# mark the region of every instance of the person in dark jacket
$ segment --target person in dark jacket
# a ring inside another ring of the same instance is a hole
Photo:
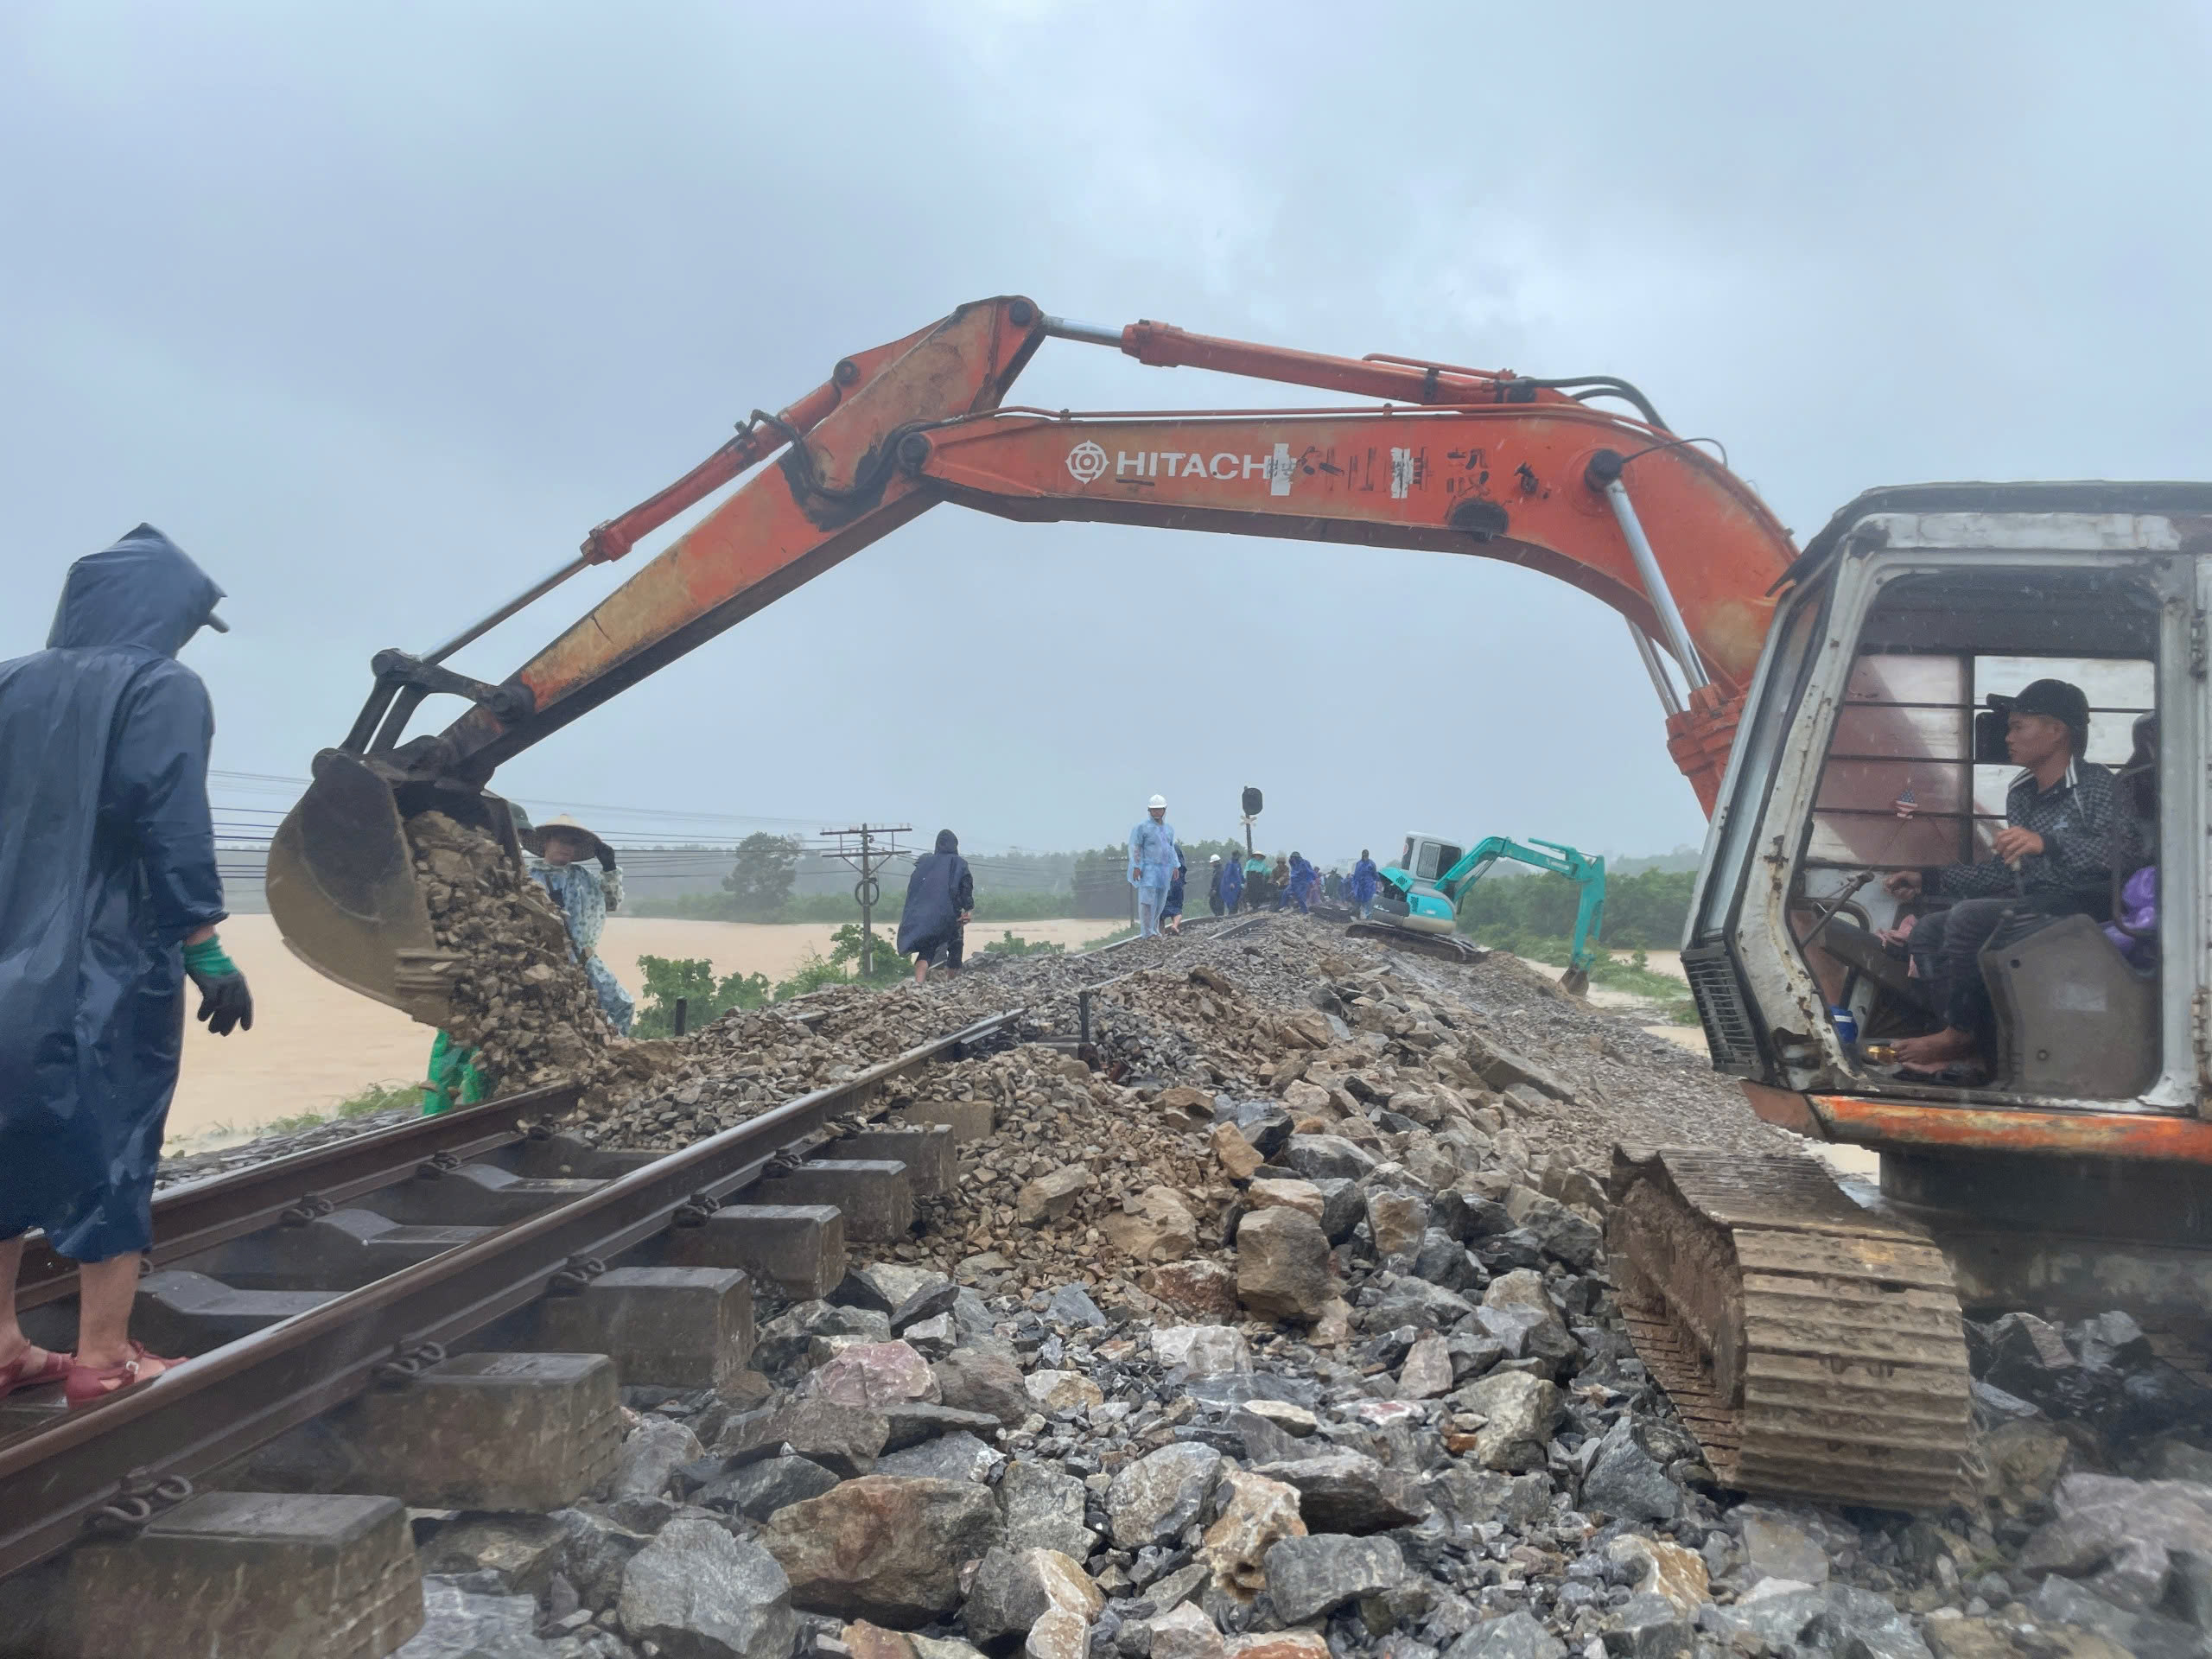
[[[1916,969],[1930,985],[1946,1024],[1939,1033],[1904,1039],[1894,1046],[1907,1067],[1943,1067],[1977,1061],[1980,1046],[1994,1026],[1994,1012],[1978,957],[2012,916],[2056,919],[2081,912],[2101,922],[2109,918],[2112,870],[2132,853],[2133,831],[2111,771],[2083,759],[2089,711],[2087,696],[2071,683],[2044,678],[2029,683],[2017,696],[1989,696],[1990,706],[2005,715],[2007,753],[2022,769],[2006,795],[2006,826],[1993,836],[1993,859],[1922,871],[1899,870],[1885,880],[1889,892],[1908,900],[1930,896],[1953,900],[1948,908],[1918,919],[1908,947]]]
[[[1160,924],[1169,932],[1179,933],[1185,900],[1187,863],[1179,842],[1175,849],[1175,865],[1166,900],[1160,913]]]
[[[1218,854],[1211,855],[1209,860],[1210,872],[1208,899],[1210,914],[1217,918],[1224,914],[1225,908],[1223,888],[1224,868]]]
[[[60,1381],[71,1405],[86,1404],[173,1366],[128,1336],[142,1255],[150,1244],[152,1192],[168,1109],[178,1076],[188,976],[201,992],[198,1016],[219,1036],[252,1025],[251,993],[214,935],[224,912],[206,783],[213,716],[203,683],[175,657],[203,626],[225,628],[213,612],[223,591],[161,531],[143,524],[112,546],[71,566],[46,650],[0,664],[0,1393]],[[80,1269],[78,1344],[73,1357],[31,1346],[16,1321],[14,1291],[26,1232],[34,1227]]]
[[[913,956],[916,983],[925,983],[932,960],[941,955],[945,957],[948,974],[957,975],[962,964],[964,944],[963,925],[972,915],[974,902],[972,874],[966,861],[958,854],[957,836],[948,829],[937,834],[933,852],[917,860],[910,880],[897,938],[898,951]]]

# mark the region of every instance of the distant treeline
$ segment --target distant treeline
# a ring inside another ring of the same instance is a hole
[[[1475,935],[1565,938],[1573,932],[1580,899],[1579,887],[1571,880],[1542,873],[1532,873],[1528,878],[1501,880],[1485,877],[1464,893],[1459,908],[1460,930]],[[1651,870],[1627,876],[1608,875],[1602,943],[1621,950],[1679,948],[1684,930],[1695,876],[1694,870]]]

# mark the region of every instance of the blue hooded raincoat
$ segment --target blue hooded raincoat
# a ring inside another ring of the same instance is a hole
[[[150,1200],[167,1112],[177,1077],[185,1007],[181,939],[224,916],[206,783],[213,715],[204,685],[174,656],[210,616],[223,591],[160,531],[143,524],[114,545],[72,565],[46,650],[0,666],[0,1239],[41,1227],[60,1255],[92,1262],[145,1249],[150,1242]]]

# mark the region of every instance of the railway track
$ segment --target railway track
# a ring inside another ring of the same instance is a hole
[[[497,1348],[511,1319],[551,1293],[582,1291],[613,1264],[702,1255],[670,1248],[670,1233],[740,1239],[747,1217],[792,1217],[847,1180],[864,1205],[892,1179],[910,1192],[922,1185],[918,1173],[883,1156],[882,1142],[923,1147],[939,1173],[950,1166],[947,1130],[895,1129],[842,1160],[824,1132],[870,1107],[886,1082],[1014,1036],[1024,1010],[997,1013],[671,1154],[603,1149],[546,1131],[573,1091],[550,1088],[362,1135],[164,1192],[156,1201],[151,1270],[143,1284],[134,1327],[157,1351],[188,1352],[193,1362],[156,1382],[73,1413],[54,1389],[18,1395],[0,1406],[0,1578],[32,1566],[99,1531],[111,1535],[141,1529],[193,1496],[196,1482],[302,1423],[382,1385],[403,1386],[472,1344]],[[25,1264],[21,1306],[34,1341],[67,1343],[74,1273],[65,1261],[35,1250]],[[772,1211],[732,1200],[789,1190]],[[835,1262],[811,1270],[842,1274],[842,1224]]]

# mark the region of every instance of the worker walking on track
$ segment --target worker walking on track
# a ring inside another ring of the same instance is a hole
[[[932,961],[944,957],[948,975],[957,976],[963,960],[964,925],[974,912],[974,891],[971,868],[958,851],[957,836],[948,829],[938,831],[932,852],[918,859],[910,877],[895,945],[899,952],[913,956],[915,983],[925,983]]]
[[[1243,861],[1233,855],[1223,863],[1220,879],[1220,888],[1224,913],[1234,914],[1238,909],[1244,893],[1245,874]]]
[[[90,1403],[181,1363],[151,1355],[128,1334],[143,1254],[151,1244],[151,1194],[181,1055],[188,976],[201,993],[197,1015],[218,1036],[252,1026],[251,992],[214,934],[225,913],[206,782],[213,719],[205,685],[175,658],[203,626],[226,631],[213,610],[224,592],[161,531],[143,524],[112,546],[72,565],[46,650],[0,664],[0,1393],[60,1382],[71,1406]],[[34,1227],[79,1269],[79,1338],[73,1357],[31,1346],[16,1319],[15,1289],[26,1232]]]
[[[1157,937],[1168,893],[1179,861],[1175,834],[1166,823],[1165,798],[1156,794],[1148,801],[1147,817],[1137,823],[1128,836],[1128,881],[1136,890],[1140,937]]]

